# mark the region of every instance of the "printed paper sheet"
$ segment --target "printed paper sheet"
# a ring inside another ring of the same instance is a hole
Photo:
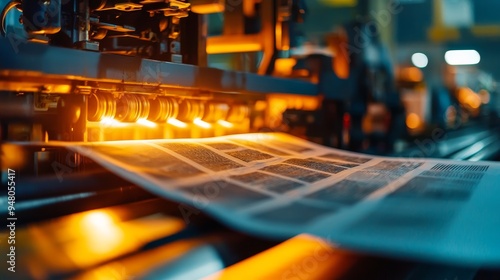
[[[284,134],[272,133],[238,135],[201,139],[122,141],[85,144],[70,147],[104,166],[113,172],[158,195],[178,202],[181,213],[187,221],[199,211],[203,211],[231,227],[263,237],[284,239],[303,233],[312,234],[326,239],[336,246],[368,252],[433,260],[486,265],[500,265],[500,220],[498,212],[500,203],[500,164],[492,162],[468,162],[441,160],[378,157],[348,152],[321,146]]]

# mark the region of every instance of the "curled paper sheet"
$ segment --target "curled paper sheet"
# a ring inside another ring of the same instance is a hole
[[[379,157],[360,154],[324,147],[285,134],[275,133],[259,133],[200,139],[165,140],[146,140],[88,143],[68,146],[68,148],[87,156],[120,176],[158,195],[178,202],[179,210],[187,222],[201,210],[233,228],[268,238],[286,239],[304,232],[323,238],[336,246],[378,254],[478,265],[500,265],[500,219],[497,212],[500,199],[500,164],[492,162],[469,162],[442,160]]]

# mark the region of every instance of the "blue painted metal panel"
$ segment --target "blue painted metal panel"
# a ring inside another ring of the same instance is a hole
[[[116,82],[125,81],[132,83],[162,85],[225,92],[240,92],[269,93],[267,92],[313,95],[318,94],[318,89],[315,84],[303,81],[262,76],[256,74],[226,71],[183,64],[179,64],[119,55],[105,54],[74,49],[62,48],[1,38],[0,43],[0,70],[13,70],[34,71],[49,74],[67,76],[75,76],[81,78],[94,80],[99,79],[112,80]]]

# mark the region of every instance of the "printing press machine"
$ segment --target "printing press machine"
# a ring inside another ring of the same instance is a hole
[[[196,279],[207,277],[219,279],[496,279],[499,275],[497,268],[464,267],[450,263],[430,263],[335,249],[324,242],[308,236],[299,236],[285,241],[253,236],[228,228],[202,212],[156,196],[111,173],[82,155],[43,144],[50,141],[83,142],[169,138],[195,138],[264,131],[285,131],[320,142],[324,139],[341,138],[343,128],[325,129],[330,135],[310,133],[312,128],[327,126],[332,117],[319,114],[325,97],[318,83],[302,79],[272,77],[278,59],[286,58],[293,41],[293,27],[305,13],[304,0],[274,1],[270,0],[218,1],[195,0],[189,1],[58,0],[54,1],[2,1],[2,35],[0,39],[0,113],[2,149],[2,185],[7,186],[11,169],[15,171],[15,274],[8,270],[11,228],[1,227],[1,279]],[[225,71],[206,67],[207,55],[228,52],[261,52],[260,62],[253,72]],[[206,14],[224,13],[225,22],[223,36],[206,38]],[[0,211],[3,222],[8,218],[7,188],[2,186]],[[23,23],[7,24],[10,16]],[[342,115],[340,110],[332,119]]]

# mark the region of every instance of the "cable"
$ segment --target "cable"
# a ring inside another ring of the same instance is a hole
[[[6,17],[10,10],[14,9],[12,8],[16,8],[20,11],[22,11],[21,8],[21,2],[19,1],[15,1],[15,0],[9,2],[2,11],[1,16],[1,20],[0,22],[1,28],[0,30],[3,36],[7,35],[6,34],[5,21]]]

